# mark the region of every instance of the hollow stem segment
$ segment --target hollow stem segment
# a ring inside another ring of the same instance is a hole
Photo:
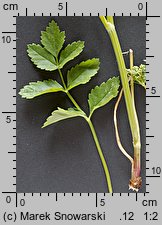
[[[105,16],[100,16],[100,19],[108,33],[110,37],[115,54],[117,61],[121,79],[122,84],[124,93],[127,111],[130,126],[133,140],[134,152],[134,165],[131,178],[130,181],[129,188],[134,190],[136,191],[140,188],[141,184],[140,169],[140,148],[141,150],[140,138],[139,125],[137,116],[136,112],[132,98],[131,91],[129,87],[129,82],[128,78],[125,64],[119,40],[117,34],[112,16],[108,16],[106,19]]]
[[[107,184],[108,192],[111,193],[113,192],[112,187],[110,175],[107,164],[102,151],[97,135],[93,124],[90,118],[86,116],[86,113],[84,117],[84,118],[87,122],[90,128],[94,141],[96,145],[97,150],[102,164],[104,171]],[[67,89],[67,87],[63,77],[62,71],[59,69],[58,69],[61,80],[66,93],[69,98],[73,104],[78,110],[83,111],[73,97],[69,92]]]

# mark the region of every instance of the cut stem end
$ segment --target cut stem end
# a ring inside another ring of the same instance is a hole
[[[140,188],[142,184],[142,178],[140,177],[135,177],[137,178],[130,179],[129,184],[129,189],[134,191],[138,192],[138,191]]]

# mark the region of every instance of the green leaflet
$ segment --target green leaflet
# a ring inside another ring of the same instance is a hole
[[[84,42],[82,41],[73,42],[73,43],[68,45],[61,51],[60,55],[60,59],[58,61],[58,55],[63,46],[65,39],[65,32],[60,32],[59,26],[58,26],[56,22],[52,20],[49,24],[49,26],[47,26],[46,31],[41,32],[41,42],[44,47],[40,45],[32,44],[28,45],[28,50],[27,50],[29,57],[30,55],[31,60],[38,68],[43,69],[49,71],[53,71],[59,68],[61,69],[67,62],[73,59],[79,55],[83,50],[84,46]]]
[[[41,42],[46,49],[54,56],[57,58],[60,51],[63,46],[65,39],[65,32],[60,32],[59,26],[57,24],[53,19],[49,24],[49,26],[47,26],[46,31],[41,32]]]
[[[73,88],[78,85],[87,83],[91,78],[92,77],[96,74],[99,69],[99,67],[100,63],[98,58],[95,58],[84,61],[72,68],[70,69],[72,70],[68,71],[67,78],[67,82],[68,90],[72,89]]]
[[[60,54],[59,67],[60,69],[69,61],[73,59],[79,55],[83,50],[84,46],[84,42],[82,41],[78,41],[67,45],[64,50],[62,50]]]
[[[128,76],[131,76],[132,73],[133,75],[134,82],[142,86],[146,89],[146,66],[143,64],[142,63],[139,67],[137,66],[133,66],[132,72],[129,68],[128,70],[127,68]]]
[[[53,92],[64,91],[63,87],[56,81],[50,79],[50,80],[39,81],[35,82],[30,82],[29,85],[24,86],[20,91],[19,94],[23,97],[21,98],[31,99],[37,96],[44,94]]]
[[[56,61],[55,60],[53,56],[45,49],[38,44],[29,44],[28,47],[27,51],[29,56],[31,59],[31,60],[38,68],[43,69],[49,71],[53,71],[57,69]]]
[[[58,109],[52,112],[51,116],[48,117],[46,121],[42,127],[43,128],[47,126],[62,120],[70,118],[77,117],[79,116],[84,117],[86,116],[84,112],[82,111],[80,111],[74,108],[69,108],[66,110],[63,109],[58,107]]]
[[[90,117],[96,109],[103,106],[109,102],[112,98],[116,97],[118,93],[118,89],[120,84],[119,77],[112,77],[114,78],[110,78],[106,83],[104,82],[99,86],[97,86],[93,89],[92,89],[90,94],[89,95],[88,104],[89,102],[90,112]]]

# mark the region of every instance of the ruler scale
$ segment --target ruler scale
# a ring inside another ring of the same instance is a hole
[[[160,1],[152,2],[141,1],[139,2],[122,1],[122,5],[116,1],[110,2],[106,1],[95,3],[92,1],[86,2],[83,1],[79,3],[73,0],[69,1],[52,1],[35,4],[29,1],[7,1],[3,0],[0,4],[1,32],[1,62],[6,61],[1,66],[1,80],[2,84],[1,95],[1,137],[1,156],[0,167],[2,176],[1,181],[1,224],[14,222],[18,224],[33,224],[33,221],[38,224],[77,224],[91,224],[96,221],[100,224],[108,224],[109,221],[112,224],[125,224],[130,222],[134,224],[140,223],[145,224],[161,224],[162,220],[161,217],[162,201],[160,197],[161,185],[161,167],[162,159],[161,155],[160,118],[162,111],[160,104],[161,102],[161,87],[162,79],[160,75],[160,60],[161,46],[158,46],[162,36],[160,28],[161,20],[160,10],[162,5]],[[146,16],[146,53],[147,79],[146,102],[146,193],[115,193],[111,194],[103,193],[16,193],[16,16],[98,16],[101,15],[128,16]]]

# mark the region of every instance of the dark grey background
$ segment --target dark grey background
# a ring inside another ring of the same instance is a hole
[[[43,95],[32,100],[26,100],[17,95],[17,192],[107,192],[106,184],[104,174],[97,151],[88,126],[82,118],[69,119],[55,124],[43,129],[40,128],[48,116],[59,106],[65,109],[72,105],[68,98],[62,93],[55,93]],[[32,81],[41,80],[51,78],[59,80],[58,72],[45,72],[38,69],[32,64],[28,57],[26,51],[28,43],[40,43],[40,32],[45,29],[49,22],[53,19],[58,23],[61,29],[66,31],[66,44],[74,41],[81,40],[85,40],[85,48],[83,53],[74,60],[66,65],[63,71],[66,78],[66,71],[80,61],[95,57],[99,57],[101,62],[100,71],[88,84],[79,86],[71,91],[72,94],[84,110],[88,113],[87,95],[94,86],[105,81],[110,77],[119,74],[113,50],[108,36],[98,17],[17,17],[17,93],[25,85]],[[96,129],[104,154],[108,163],[111,175],[114,192],[128,192],[128,184],[130,176],[131,166],[129,162],[122,154],[118,148],[116,143],[113,122],[113,111],[115,100],[96,111],[93,116],[94,125]],[[115,22],[123,52],[131,48],[135,51],[135,64],[138,65],[142,63],[145,58],[145,17],[116,17]],[[142,151],[142,173],[143,185],[140,192],[145,192],[145,92],[143,88],[136,85],[135,92],[137,110],[141,129]],[[132,142],[125,106],[124,100],[122,100],[118,112],[118,117],[120,133],[123,145],[132,154]],[[125,56],[127,65],[129,66],[127,56]]]

